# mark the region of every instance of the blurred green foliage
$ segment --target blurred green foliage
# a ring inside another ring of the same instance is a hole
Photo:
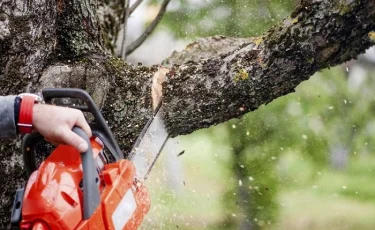
[[[214,229],[372,229],[375,223],[370,219],[375,210],[375,186],[371,183],[375,162],[373,155],[375,144],[375,90],[375,77],[367,68],[357,62],[320,72],[296,88],[296,92],[278,99],[238,119],[180,138],[186,147],[186,165],[192,185],[202,183],[216,188],[211,196],[221,196],[221,209],[212,200],[206,201],[212,216],[197,210],[204,206],[205,199],[189,192],[183,196],[179,195],[170,200],[169,212],[188,213],[188,209],[194,209],[192,216],[203,219],[205,228]],[[178,38],[188,39],[216,35],[237,36],[241,37],[258,35],[291,13],[298,1],[286,0],[214,0],[208,1],[174,0],[162,22]],[[193,153],[201,151],[209,142],[214,144],[205,153],[226,156],[221,159],[204,158]],[[218,175],[212,175],[208,169],[195,172],[196,165],[202,168],[213,167]],[[177,226],[181,229],[192,229],[197,228],[184,219],[185,226]],[[353,215],[342,206],[352,207],[359,215]],[[363,69],[350,76],[352,69]],[[306,223],[299,225],[302,218],[308,219]],[[195,199],[201,206],[189,203]],[[219,181],[213,185],[209,178]],[[159,194],[168,193],[165,189]],[[197,139],[205,141],[197,143]],[[187,199],[185,204],[181,199]]]
[[[242,37],[254,36],[259,35],[265,31],[273,25],[289,15],[295,7],[297,0],[206,0],[174,0],[171,4],[162,22],[169,27],[176,36],[183,39],[219,35]]]
[[[263,228],[265,223],[277,221],[277,204],[278,188],[291,189],[311,188],[323,193],[334,194],[361,201],[375,203],[375,187],[370,184],[375,159],[371,156],[374,149],[374,117],[375,93],[371,89],[375,86],[375,82],[370,73],[364,75],[365,81],[354,90],[348,79],[348,74],[344,67],[337,67],[317,74],[308,81],[303,83],[296,89],[296,93],[282,97],[239,119],[234,119],[226,124],[227,134],[219,133],[213,128],[207,131],[214,142],[227,142],[232,148],[232,181],[225,196],[224,205],[232,212],[242,208],[242,214],[246,217],[245,221],[249,221],[256,225],[252,229]],[[243,225],[241,218],[230,219],[230,229],[249,229],[238,226]],[[337,166],[332,158],[336,151],[342,154],[337,157],[345,159]],[[240,194],[242,186],[248,188],[247,195]],[[236,180],[242,180],[241,186]],[[246,179],[252,177],[252,182]]]

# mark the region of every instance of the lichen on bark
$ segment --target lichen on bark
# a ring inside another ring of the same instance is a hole
[[[338,9],[338,1],[304,1],[304,4],[297,8],[290,17],[272,28],[261,37],[250,39],[232,51],[225,53],[212,54],[209,58],[197,58],[194,52],[190,55],[194,61],[189,61],[189,49],[183,50],[184,58],[170,58],[175,61],[168,79],[164,85],[164,95],[165,115],[169,132],[174,136],[189,133],[197,129],[210,126],[242,115],[294,90],[297,85],[308,78],[318,70],[344,62],[354,58],[373,44],[367,33],[374,30],[375,24],[374,1],[341,1]],[[238,82],[239,71],[244,71],[248,74],[249,78]],[[345,12],[341,11],[344,4]],[[200,45],[194,43],[192,47]],[[219,44],[224,42],[220,39]]]

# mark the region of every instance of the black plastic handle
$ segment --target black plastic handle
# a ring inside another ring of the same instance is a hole
[[[86,152],[81,153],[81,160],[83,171],[83,219],[86,220],[90,218],[100,204],[100,196],[98,184],[99,182],[99,178],[98,174],[96,170],[95,163],[91,146],[89,139],[85,132],[79,127],[74,127],[72,130],[87,142],[89,147]]]
[[[13,203],[11,217],[11,223],[14,228],[11,229],[17,229],[14,227],[18,227],[22,219],[22,209],[24,193],[24,188],[22,188],[16,190],[16,194]]]
[[[48,103],[50,103],[52,99],[57,98],[75,98],[84,100],[90,97],[87,92],[81,89],[77,88],[44,88],[42,91],[44,101]]]
[[[90,112],[94,116],[95,120],[95,124],[90,124],[91,128],[93,129],[93,133],[100,133],[100,137],[106,139],[106,146],[116,160],[124,159],[124,156],[107,123],[93,100],[87,92],[81,89],[75,88],[47,88],[42,90],[43,97],[46,103],[51,104],[53,98],[71,98],[80,99],[84,101],[87,106],[69,106],[73,108],[79,109],[85,112]]]

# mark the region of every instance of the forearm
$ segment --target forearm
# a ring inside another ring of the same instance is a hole
[[[0,96],[0,139],[8,139],[15,138],[17,137],[16,130],[14,111],[14,101],[16,96]]]

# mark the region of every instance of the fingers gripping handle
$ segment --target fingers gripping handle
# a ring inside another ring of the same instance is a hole
[[[87,92],[81,89],[73,88],[47,88],[42,91],[44,100],[48,104],[52,104],[52,99],[57,98],[70,98],[81,99],[87,106],[69,106],[69,107],[82,110],[82,111],[91,113],[95,119],[95,129],[100,132],[103,138],[107,140],[106,146],[116,160],[116,161],[124,158],[124,156],[107,123],[93,100]]]
[[[88,144],[88,151],[81,153],[81,160],[83,171],[83,219],[85,220],[90,218],[100,204],[100,197],[98,184],[99,182],[99,177],[95,167],[95,162],[93,156],[92,150],[89,139],[86,133],[82,129],[78,127],[74,127],[72,131],[85,140]]]

